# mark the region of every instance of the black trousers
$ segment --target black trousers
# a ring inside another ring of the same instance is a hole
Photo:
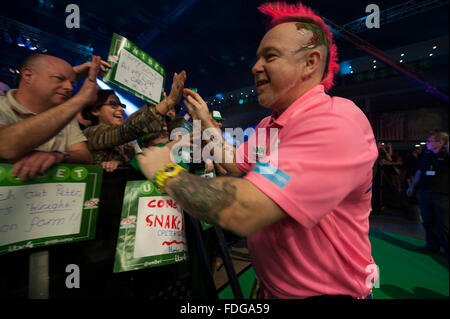
[[[448,260],[449,257],[449,198],[448,194],[437,193],[419,189],[417,193],[419,206],[423,221],[423,225],[426,231],[426,237],[427,247],[431,249],[438,249],[442,247]]]

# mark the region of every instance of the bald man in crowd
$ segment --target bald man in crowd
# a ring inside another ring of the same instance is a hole
[[[96,81],[100,68],[105,69],[105,63],[97,56],[93,56],[91,61],[75,67],[61,59],[50,55],[35,54],[26,58],[21,67],[21,77],[18,89],[9,90],[6,95],[0,98],[0,160],[14,163],[12,174],[22,180],[32,179],[38,174],[44,172],[54,164],[62,162],[86,164],[92,164],[93,158],[87,147],[86,140],[74,118],[83,108],[96,100],[98,88]],[[72,97],[75,80],[83,76],[88,76],[78,94]]]
[[[252,69],[260,106],[273,110],[272,115],[263,119],[247,142],[243,143],[235,150],[221,138],[222,158],[231,152],[234,162],[222,164],[233,177],[219,177],[212,179],[203,179],[187,172],[171,161],[171,146],[179,145],[180,141],[175,141],[163,148],[146,148],[138,158],[143,173],[180,204],[187,213],[247,238],[249,252],[255,272],[260,281],[259,298],[304,298],[315,297],[338,298],[370,298],[372,283],[377,277],[377,268],[372,257],[369,236],[369,218],[371,198],[372,168],[378,154],[373,132],[368,120],[359,108],[350,100],[330,96],[324,92],[333,85],[333,76],[337,71],[336,50],[329,27],[310,9],[300,4],[266,3],[258,9],[272,18],[269,31],[265,34],[256,52],[257,60]],[[185,103],[194,119],[202,120],[202,129],[217,130],[211,121],[206,103],[197,93],[185,88]],[[265,139],[271,129],[278,133],[274,138]]]

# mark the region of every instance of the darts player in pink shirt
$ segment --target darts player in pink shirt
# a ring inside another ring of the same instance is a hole
[[[277,2],[263,4],[258,9],[271,18],[269,28],[256,51],[257,60],[252,69],[260,106],[273,110],[272,115],[262,120],[249,140],[235,149],[217,135],[213,141],[221,152],[214,151],[214,160],[221,163],[232,177],[220,177],[212,179],[203,179],[187,172],[171,161],[170,150],[180,141],[174,141],[163,148],[146,148],[138,158],[143,172],[150,179],[154,178],[157,184],[183,207],[184,211],[197,218],[219,226],[247,238],[249,253],[260,285],[258,298],[281,298],[338,297],[365,298],[370,296],[373,283],[379,274],[371,253],[371,246],[368,235],[372,177],[372,167],[378,154],[372,129],[365,115],[351,100],[329,96],[326,92],[333,84],[333,77],[338,70],[337,51],[329,27],[310,9],[300,4],[294,5]],[[201,120],[202,130],[214,130],[206,104],[197,93],[185,88],[185,103],[194,119]]]

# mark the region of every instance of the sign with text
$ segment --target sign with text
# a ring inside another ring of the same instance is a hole
[[[122,272],[170,264],[183,261],[188,259],[183,213],[182,209],[175,200],[164,194],[150,181],[128,181],[126,187],[124,197],[121,221],[114,265],[114,272]]]
[[[126,38],[114,33],[112,40],[108,58],[108,62],[113,67],[108,70],[103,77],[103,81],[111,83],[145,101],[155,104],[159,103],[162,97],[165,78],[165,71],[162,66],[145,52],[141,50],[134,44]]]
[[[103,171],[102,166],[70,164],[63,164],[54,166],[44,173],[29,181],[20,181],[11,175],[13,164],[0,164],[0,254],[24,249],[85,240],[94,238]]]

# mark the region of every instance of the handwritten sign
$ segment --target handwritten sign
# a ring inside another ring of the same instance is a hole
[[[159,103],[161,99],[164,86],[165,76],[165,71],[162,66],[145,52],[141,50],[133,43],[114,32],[111,44],[108,60],[112,67],[104,75],[103,80],[121,88],[130,93],[148,102],[155,104]]]
[[[95,228],[102,175],[102,170],[100,166],[82,166],[70,164],[55,166],[44,174],[37,177],[31,181],[22,182],[11,175],[12,164],[0,164],[0,254],[23,249],[44,246],[59,243],[91,239],[95,234]]]
[[[156,101],[159,100],[162,89],[162,85],[164,80],[163,76],[147,65],[134,55],[123,49],[120,54],[120,58],[118,63],[115,80],[122,83],[133,90]]]
[[[126,186],[122,213],[122,217],[117,245],[114,272],[120,272],[165,265],[186,260],[188,259],[183,214],[182,209],[175,200],[164,194],[152,183],[148,181],[129,181]]]

